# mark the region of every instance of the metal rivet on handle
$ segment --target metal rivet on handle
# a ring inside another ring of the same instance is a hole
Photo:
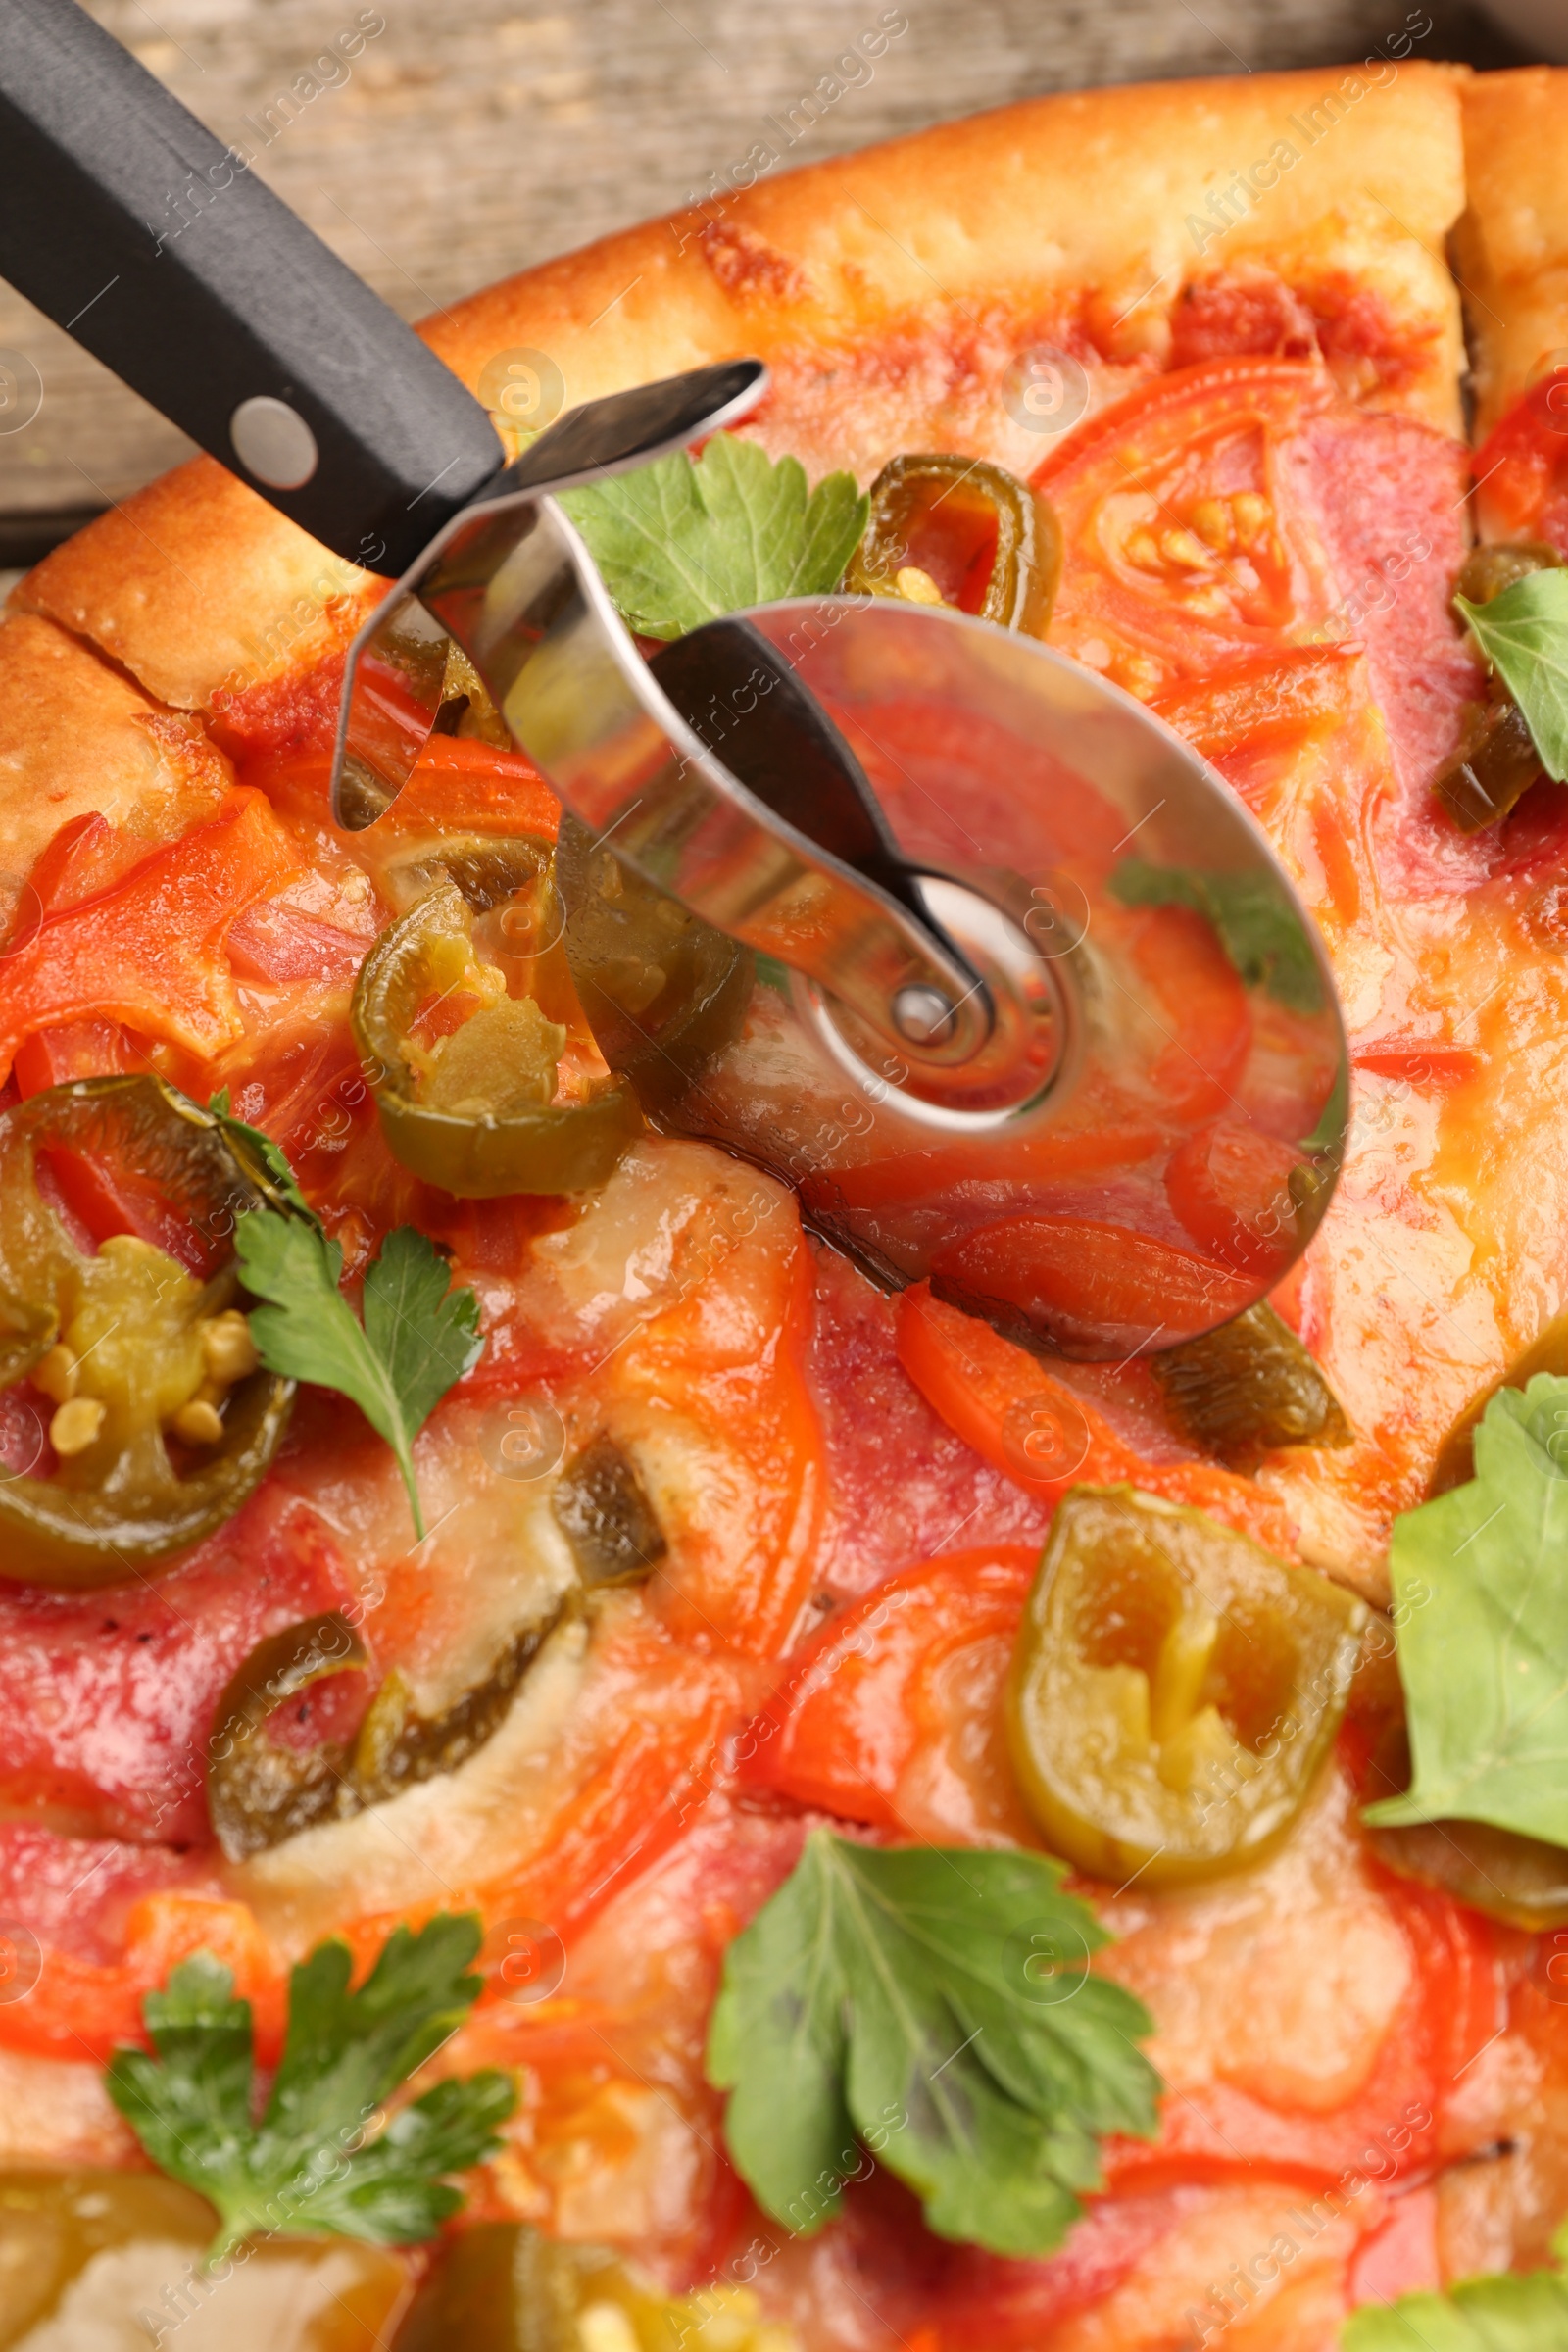
[[[294,490],[304,486],[314,476],[318,461],[318,445],[309,424],[287,402],[270,395],[257,395],[240,402],[230,417],[230,439],[239,462],[252,478],[271,489]]]

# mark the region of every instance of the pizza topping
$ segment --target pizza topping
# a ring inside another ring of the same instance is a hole
[[[671,2297],[638,2277],[612,2250],[592,2243],[563,2242],[519,2222],[479,2223],[450,2241],[436,2273],[422,2290],[396,2341],[402,2352],[676,2352],[692,2342],[711,2352],[801,2352],[793,2328],[763,2320],[758,2296],[747,2286],[723,2281]]]
[[[1414,1776],[1408,1792],[1380,1799],[1365,1814],[1371,1825],[1396,1827],[1459,1817],[1568,1848],[1568,1697],[1561,1664],[1568,1651],[1568,1379],[1540,1373],[1523,1390],[1500,1388],[1474,1433],[1474,1479],[1395,1519],[1390,1561]]]
[[[1488,2275],[1464,2280],[1446,2293],[1420,2292],[1400,2296],[1392,2303],[1370,2300],[1351,2314],[1340,2335],[1341,2352],[1555,2352],[1568,2330],[1568,2278],[1561,2270],[1540,2269],[1524,2275]],[[1562,2229],[1551,2242],[1559,2261],[1568,2260],[1568,2229]]]
[[[632,1462],[608,1435],[602,1433],[574,1457],[552,1494],[552,1509],[572,1549],[584,1586],[643,1582],[667,1551],[667,1544]]]
[[[732,2159],[764,2211],[806,2236],[841,2209],[845,2181],[879,2162],[920,2193],[932,2230],[1014,2256],[1040,2256],[1059,2244],[1102,2176],[1097,2138],[1111,2132],[1153,2137],[1158,2078],[1133,2042],[1152,2029],[1140,2002],[1088,1968],[1090,1954],[1110,1939],[1087,1905],[1061,1891],[1062,1865],[1025,1852],[923,1847],[875,1849],[815,1829],[793,1875],[728,1948],[707,2052],[710,2080],[729,2093],[724,2132]]]
[[[1252,1469],[1270,1449],[1286,1446],[1343,1446],[1350,1443],[1350,1432],[1340,1404],[1307,1349],[1266,1300],[1204,1336],[1149,1357],[1151,1371],[1162,1390],[1174,1422],[1192,1441],[1232,1468]]]
[[[1369,1829],[1370,1847],[1389,1868],[1425,1885],[1447,1891],[1471,1907],[1531,1934],[1568,1926],[1568,1848],[1484,1823],[1450,1819]],[[1411,1780],[1408,1740],[1402,1721],[1390,1724],[1371,1760],[1365,1793],[1373,1797],[1404,1795]]]
[[[1282,638],[1327,619],[1325,585],[1301,560],[1305,534],[1285,455],[1338,400],[1332,379],[1319,362],[1243,357],[1209,361],[1154,378],[1065,434],[1033,478],[1052,500],[1072,556],[1053,611],[1051,641],[1147,700],[1279,652]]]
[[[1462,706],[1463,732],[1458,747],[1435,775],[1433,790],[1461,832],[1477,833],[1499,822],[1544,772],[1544,760],[1528,710],[1510,690],[1509,659],[1517,664],[1516,630],[1510,633],[1511,592],[1538,574],[1557,569],[1562,560],[1554,548],[1539,541],[1484,545],[1473,549],[1459,572],[1454,607],[1468,620],[1489,665],[1489,701]],[[1502,606],[1478,623],[1475,609],[1494,607],[1500,598]],[[1494,653],[1491,640],[1499,631],[1498,644],[1509,647],[1506,657]],[[1546,653],[1548,640],[1542,640],[1534,650]]]
[[[1482,550],[1485,556],[1506,555],[1527,565],[1508,585],[1494,585],[1501,565],[1474,566],[1481,574],[1470,594],[1462,572],[1454,607],[1468,624],[1493,676],[1513,699],[1525,722],[1541,769],[1558,783],[1568,780],[1568,570],[1548,549]],[[1526,764],[1516,726],[1510,734],[1499,725],[1491,739],[1483,735],[1470,757],[1484,798],[1489,757],[1502,787],[1522,773]]]
[[[1427,1487],[1429,1499],[1470,1481],[1475,1476],[1474,1436],[1493,1397],[1503,1388],[1523,1391],[1537,1375],[1568,1376],[1568,1312],[1552,1318],[1532,1344],[1522,1351],[1501,1377],[1486,1386],[1447,1432],[1439,1450]]]
[[[713,435],[696,461],[682,451],[640,469],[563,494],[561,502],[584,537],[601,576],[630,628],[647,637],[670,641],[723,614],[780,599],[829,592],[837,586],[865,526],[869,506],[847,471],[828,474],[809,495],[800,461],[787,456],[774,465],[758,444],[721,431]]]
[[[263,1364],[286,1377],[333,1389],[351,1398],[395,1452],[418,1538],[426,1534],[411,1451],[414,1439],[445,1393],[474,1365],[483,1349],[474,1292],[451,1288],[448,1264],[428,1239],[410,1226],[392,1231],[364,1277],[363,1325],[339,1292],[343,1250],[311,1219],[266,1211],[244,1218],[235,1236],[245,1288],[265,1302],[250,1314],[251,1334]]]
[[[476,1917],[436,1916],[419,1932],[396,1929],[362,1986],[350,1991],[352,1953],[341,1941],[324,1942],[291,1972],[285,2047],[260,2121],[253,2116],[252,2005],[232,1997],[233,1973],[204,1951],[174,1969],[164,1991],[147,1994],[143,2017],[157,2056],[122,2047],[108,2068],[108,2091],[156,2167],[209,2198],[220,2220],[208,2261],[216,2263],[253,2232],[325,2232],[385,2244],[409,2244],[433,2236],[464,2199],[444,2178],[497,2151],[496,2128],[513,2110],[515,2093],[509,2078],[494,2071],[442,2082],[383,2124],[380,2107],[457,2029],[479,1994],[482,1980],[466,1972],[479,1950],[482,1932]]]
[[[565,949],[575,988],[595,1036],[612,1063],[652,1110],[682,1096],[695,1078],[739,1033],[751,995],[756,958],[741,943],[698,918],[636,872],[568,814],[562,820],[556,872],[566,912]]]
[[[1023,1799],[1052,1846],[1102,1879],[1168,1885],[1254,1861],[1280,1840],[1306,1799],[1344,1710],[1366,1614],[1364,1605],[1314,1572],[1292,1568],[1203,1515],[1130,1491],[1079,1487],[1058,1507],[1020,1632],[1007,1700],[1010,1746]]]
[[[244,1166],[215,1118],[148,1076],[84,1080],[35,1096],[0,1116],[0,1385],[27,1379],[47,1403],[52,1474],[35,1471],[44,1454],[41,1413],[32,1462],[0,1484],[0,1550],[6,1575],[65,1586],[115,1583],[187,1547],[234,1512],[263,1476],[282,1437],[293,1390],[287,1379],[264,1370],[235,1298],[238,1278],[233,1252],[209,1238],[231,1232],[237,1211],[264,1211],[272,1186],[264,1169]],[[79,1245],[55,1200],[120,1224],[91,1252]],[[160,1234],[197,1259],[196,1271],[124,1223],[152,1211]],[[55,1180],[53,1200],[39,1187],[39,1155]]]
[[[444,880],[454,884],[474,915],[501,911],[500,928],[509,948],[531,947],[555,928],[556,900],[553,882],[553,841],[533,834],[503,835],[452,832],[418,854],[390,866],[383,884],[398,913],[406,913]]]
[[[1478,833],[1499,822],[1544,773],[1541,757],[1520,705],[1507,699],[1463,707],[1464,731],[1458,748],[1434,778],[1433,792],[1462,833]]]
[[[323,1819],[346,1819],[410,1786],[455,1770],[488,1740],[511,1704],[521,1680],[563,1612],[557,1603],[506,1644],[483,1679],[433,1717],[416,1710],[406,1678],[395,1670],[382,1681],[353,1739],[324,1740],[306,1747],[279,1745],[267,1736],[266,1724],[274,1711],[323,1679],[366,1670],[368,1653],[344,1618],[332,1611],[284,1630],[260,1643],[244,1661],[218,1703],[208,1754],[208,1796],[212,1825],[227,1861],[241,1862]]]
[[[216,2321],[227,2352],[360,2352],[386,2342],[409,2294],[407,2260],[387,2251],[338,2239],[274,2238],[248,2248],[244,2262],[207,2273],[201,2261],[215,2225],[212,2205],[192,2190],[160,2175],[103,2169],[19,2171],[8,2168],[0,2181],[0,2256],[5,2340],[11,2352],[144,2352],[159,2341],[172,2343],[185,2318],[197,2322],[182,2340],[199,2345]],[[218,2298],[211,2320],[202,2325],[210,2296]]]
[[[475,956],[471,908],[455,883],[444,879],[384,932],[362,968],[352,1012],[356,1041],[371,1077],[383,1133],[396,1158],[426,1181],[466,1199],[515,1193],[553,1194],[587,1191],[606,1180],[640,1123],[634,1098],[626,1084],[577,1068],[562,1078],[568,1031],[547,1017],[536,997],[511,997],[503,970]]]
[[[44,851],[31,878],[27,902],[35,919],[20,925],[0,965],[0,1070],[8,1070],[20,1047],[37,1031],[86,1019],[121,1022],[134,1032],[208,1059],[232,1043],[242,1031],[238,1003],[223,945],[227,930],[244,909],[287,881],[300,863],[297,850],[259,791],[234,791],[217,820],[150,853],[145,844],[109,826],[101,816],[73,820]]]
[[[871,485],[869,523],[844,577],[847,591],[949,605],[1025,634],[1043,635],[1061,564],[1061,536],[1054,514],[1044,498],[996,464],[955,456],[909,455],[893,458]]]

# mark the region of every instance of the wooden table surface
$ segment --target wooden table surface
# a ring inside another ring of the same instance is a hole
[[[787,119],[852,42],[883,19],[881,0],[580,0],[524,14],[515,0],[383,0],[363,11],[351,0],[90,0],[94,15],[223,140],[256,152],[255,170],[403,315],[415,318],[488,281],[683,201],[762,136],[765,118]],[[1407,21],[1403,0],[902,0],[906,24],[872,70],[797,140],[788,160],[805,163],[1008,100],[1076,85],[1348,61]],[[0,566],[30,562],[79,521],[176,461],[190,445],[73,342],[0,282]],[[1434,26],[1419,52],[1489,65],[1515,62],[1505,45],[1462,0],[1425,0]],[[21,429],[4,431],[6,352],[22,354],[42,378],[42,406]],[[358,24],[375,30],[355,60],[311,76],[329,85],[302,104],[299,77]]]

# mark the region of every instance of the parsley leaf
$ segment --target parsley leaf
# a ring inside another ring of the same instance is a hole
[[[1124,860],[1111,876],[1110,889],[1125,906],[1180,905],[1195,910],[1211,923],[1226,955],[1247,986],[1262,986],[1288,1008],[1308,1014],[1321,1008],[1322,989],[1311,944],[1300,921],[1285,896],[1265,873],[1226,874],[1158,866],[1138,857]]]
[[[695,461],[682,451],[638,470],[563,494],[561,501],[585,540],[611,594],[629,625],[644,636],[671,640],[740,608],[836,588],[866,525],[870,506],[847,471],[827,475],[808,497],[806,471],[793,456],[773,464],[755,442],[719,432]]]
[[[258,1162],[291,1211],[318,1226],[319,1222],[304,1197],[284,1151],[271,1137],[232,1114],[230,1090],[226,1086],[211,1097],[207,1108],[218,1118],[224,1137],[235,1146],[242,1163],[248,1158]]]
[[[1488,664],[1500,676],[1518,704],[1547,773],[1558,782],[1568,780],[1568,570],[1552,568],[1531,573],[1481,606],[1457,594],[1453,604],[1469,625]]]
[[[1080,2210],[1080,2193],[1102,2185],[1097,2135],[1116,2132],[1153,2137],[1158,2076],[1132,2044],[1152,2028],[1141,2004],[1119,1985],[1086,1972],[1089,1951],[1110,1939],[1085,1904],[1060,1892],[1063,1865],[1020,1851],[870,1847],[813,1830],[796,1871],[728,1949],[707,2053],[710,2081],[730,2092],[724,2127],[732,2158],[763,2209],[807,2234],[839,2209],[843,2182],[861,2169],[856,2136],[922,2196],[932,2230],[1013,2256],[1039,2256],[1057,2246]]]
[[[412,1457],[413,1441],[442,1395],[476,1362],[483,1347],[474,1293],[467,1289],[451,1290],[448,1266],[428,1239],[410,1226],[391,1232],[365,1277],[362,1325],[339,1291],[342,1250],[314,1223],[263,1209],[239,1221],[235,1239],[245,1288],[267,1303],[250,1312],[250,1329],[263,1363],[272,1372],[337,1390],[355,1402],[396,1454],[419,1539],[425,1532]]]
[[[1503,1388],[1492,1398],[1474,1435],[1476,1478],[1395,1520],[1391,1569],[1413,1764],[1411,1789],[1368,1807],[1364,1818],[1379,1826],[1453,1818],[1478,1821],[1568,1846],[1568,1379],[1542,1374],[1521,1391]]]
[[[376,2132],[377,2109],[459,2027],[481,1988],[481,1979],[465,1973],[479,1950],[482,1932],[477,1918],[439,1915],[420,1932],[396,1929],[360,1990],[349,1990],[352,1959],[346,1943],[326,1941],[291,1972],[286,2045],[263,2114],[253,2121],[252,2021],[249,2002],[233,1998],[231,1971],[205,1951],[175,1968],[165,1990],[148,1993],[142,2011],[157,2056],[132,2048],[117,2049],[107,2072],[108,2091],[155,2165],[212,2201],[221,2220],[211,2262],[253,2233],[325,2231],[387,2244],[411,2243],[431,2236],[464,2200],[442,2177],[477,2163],[497,2148],[496,2128],[513,2111],[515,2093],[510,2078],[493,2070],[441,2082]]]
[[[1467,2280],[1446,2294],[1420,2293],[1403,2296],[1392,2305],[1367,2305],[1356,2311],[1341,2330],[1341,2352],[1557,2352],[1568,2339],[1568,2282],[1559,2272],[1544,2270],[1530,2274],[1486,2276]]]

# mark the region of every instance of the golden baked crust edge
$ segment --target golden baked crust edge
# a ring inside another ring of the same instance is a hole
[[[775,368],[775,394],[757,429],[772,447],[794,449],[813,473],[847,463],[864,479],[899,447],[946,446],[1030,469],[1040,446],[1010,416],[1004,378],[1023,342],[1079,335],[1099,397],[1165,357],[1178,305],[1194,284],[1222,272],[1272,271],[1290,284],[1340,282],[1385,308],[1418,355],[1405,381],[1372,399],[1455,431],[1462,341],[1443,242],[1463,202],[1459,68],[1378,55],[1359,68],[1108,88],[1028,101],[741,187],[733,166],[701,204],[529,270],[425,322],[420,332],[471,388],[514,352],[542,355],[564,407],[709,361],[755,352]],[[95,644],[167,705],[197,710],[339,643],[376,591],[370,578],[333,558],[206,457],[150,485],[44,559],[13,598]]]

